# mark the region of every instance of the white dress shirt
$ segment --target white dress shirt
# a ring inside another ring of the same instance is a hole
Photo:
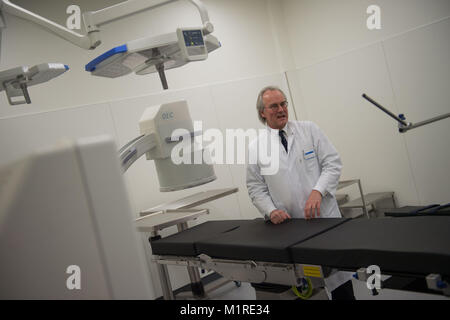
[[[288,143],[288,152],[283,148],[277,130],[266,127],[272,135],[277,137],[274,141],[279,144],[279,159],[273,159],[269,161],[279,161],[279,168],[277,173],[265,174],[259,159],[256,164],[247,164],[247,186],[249,195],[253,203],[262,215],[267,219],[272,211],[276,209],[284,210],[293,218],[304,218],[304,210],[305,204],[313,189],[318,191],[323,195],[320,210],[320,218],[341,217],[335,197],[336,190],[342,169],[342,163],[336,149],[315,123],[308,121],[289,121],[284,128]],[[249,153],[257,153],[258,141],[261,135],[249,144]]]

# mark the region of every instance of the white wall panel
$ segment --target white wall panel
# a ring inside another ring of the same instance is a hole
[[[52,112],[45,112],[24,116],[12,117],[0,119],[0,150],[2,150],[0,157],[0,165],[20,158],[39,148],[52,145],[64,138],[72,138],[87,137],[96,135],[107,134],[114,137],[115,133],[110,112],[107,104],[93,105],[59,110]]]
[[[368,45],[447,17],[450,15],[450,1],[446,0],[341,0],[288,0],[278,1],[283,9],[285,28],[284,33],[289,34],[289,41],[295,63],[295,68],[302,68],[336,56]],[[379,5],[381,12],[381,30],[368,30],[367,25],[367,20],[369,16],[366,11],[370,5]]]
[[[395,105],[383,52],[381,44],[375,44],[297,71],[289,73],[289,80],[293,94],[296,99],[295,104],[299,118],[313,121],[318,124],[336,147],[340,154],[344,165],[341,179],[361,178],[364,192],[393,191],[401,204],[409,204],[418,202],[417,196],[409,164],[405,143],[397,131],[396,124],[389,118],[361,97],[363,92],[395,112],[399,111]]]
[[[400,113],[404,113],[409,121],[415,123],[450,112],[450,17],[440,22],[407,33],[384,42],[384,47],[395,94],[396,104]],[[450,142],[450,118],[414,129],[404,134],[409,155],[412,169],[422,204],[439,203],[448,203],[450,199]]]

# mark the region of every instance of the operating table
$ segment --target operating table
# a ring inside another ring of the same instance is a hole
[[[366,268],[373,265],[378,266],[382,274],[391,277],[383,283],[383,288],[391,288],[450,295],[449,285],[450,279],[450,216],[425,216],[418,217],[363,219],[291,219],[279,225],[275,225],[262,219],[209,221],[167,237],[150,241],[155,261],[160,264],[194,267],[215,271],[230,280],[247,282],[276,284],[296,287],[304,285],[306,279],[309,286],[313,288],[322,288],[326,286],[326,279],[337,270],[353,272],[355,277],[366,282],[369,275]]]

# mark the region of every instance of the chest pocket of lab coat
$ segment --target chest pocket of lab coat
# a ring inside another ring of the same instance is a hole
[[[303,163],[304,161],[305,170],[309,173],[317,172],[319,168],[317,155],[315,150],[312,146],[307,146],[303,151],[301,156],[302,158]]]

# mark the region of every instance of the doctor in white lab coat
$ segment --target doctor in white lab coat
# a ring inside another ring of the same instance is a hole
[[[266,87],[260,91],[257,102],[257,110],[259,118],[265,124],[268,131],[272,139],[270,143],[279,143],[279,158],[274,158],[270,161],[277,161],[278,171],[265,172],[264,168],[267,163],[263,164],[259,161],[247,164],[247,186],[249,195],[253,203],[265,219],[277,224],[291,218],[337,218],[341,217],[335,195],[342,167],[341,159],[336,149],[315,123],[308,121],[289,121],[286,96],[278,87]],[[351,283],[347,274],[338,273],[338,279],[331,281],[329,290],[330,292],[343,283],[346,283],[333,292],[333,298],[354,298]],[[262,135],[249,144],[249,154],[257,154],[261,145]]]

